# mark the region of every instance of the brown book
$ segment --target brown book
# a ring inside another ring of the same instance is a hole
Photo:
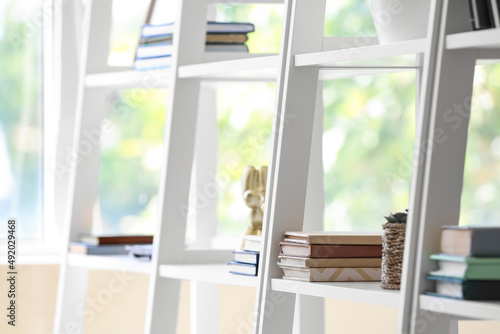
[[[441,245],[441,252],[446,254],[463,256],[482,257],[500,257],[500,226],[442,226]]]
[[[283,255],[292,256],[316,258],[365,258],[382,257],[382,246],[376,245],[319,245],[311,244],[311,245],[286,242],[282,241],[280,244]]]
[[[335,231],[288,231],[284,233],[284,241],[308,244],[321,244],[344,245],[382,245],[382,232],[375,232],[371,231],[369,232],[359,231],[349,232],[341,231],[343,232]]]
[[[381,263],[382,259],[380,257],[368,258],[311,258],[280,255],[279,258],[280,260],[279,265],[298,268],[329,268],[358,268],[365,267],[374,268],[381,267]]]
[[[153,235],[106,235],[98,236],[90,235],[86,235],[81,237],[80,242],[90,245],[100,245],[123,244],[152,244],[153,240]]]
[[[206,37],[206,43],[236,43],[240,44],[245,43],[248,39],[248,38],[247,34],[207,34]]]

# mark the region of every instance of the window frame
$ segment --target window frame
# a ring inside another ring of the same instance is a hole
[[[58,133],[57,128],[60,111],[60,105],[58,101],[60,91],[59,87],[57,67],[58,62],[57,57],[60,46],[57,40],[55,25],[61,20],[59,15],[62,11],[62,0],[40,0],[38,11],[34,17],[40,17],[41,43],[41,55],[42,77],[38,78],[41,84],[41,115],[42,165],[42,232],[40,237],[32,240],[23,240],[18,238],[18,247],[20,253],[15,261],[19,264],[56,264],[61,262],[61,240],[60,235],[61,227],[56,223],[55,214],[55,173],[54,162],[56,157]],[[0,255],[6,255],[8,249],[1,247]]]

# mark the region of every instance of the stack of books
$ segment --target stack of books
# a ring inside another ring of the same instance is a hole
[[[153,236],[149,235],[103,235],[99,236],[93,235],[84,235],[80,238],[80,242],[71,242],[69,245],[69,252],[91,255],[120,255],[129,254],[129,250],[125,249],[127,245],[132,245],[139,244],[143,245],[152,244],[153,240]]]
[[[283,278],[288,279],[315,282],[338,282],[361,281],[381,281],[382,234],[378,232],[328,232],[324,231],[318,232],[285,232],[284,240],[280,242],[281,252],[278,264],[284,271]]]
[[[431,260],[436,261],[438,269],[429,273],[428,280],[435,282],[435,291],[426,294],[458,299],[471,300],[500,300],[500,227],[463,226],[443,226],[441,238],[440,254],[434,254],[430,256]]]
[[[228,263],[230,267],[229,273],[234,274],[252,276],[257,276],[259,263],[259,257],[261,246],[262,240],[261,236],[252,235],[248,235],[243,237],[243,250],[237,250],[233,251],[234,257],[233,261]]]
[[[174,28],[174,23],[168,23],[160,25],[145,24],[142,29],[140,42],[136,52],[136,59],[134,63],[135,69],[142,70],[170,67],[171,63],[172,47]],[[226,22],[207,22],[207,30],[205,51],[214,52],[248,52],[248,46],[245,44],[248,39],[248,33],[254,32],[254,25],[250,23]]]

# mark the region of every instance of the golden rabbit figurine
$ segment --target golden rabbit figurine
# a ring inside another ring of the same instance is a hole
[[[261,235],[262,231],[263,213],[262,206],[265,200],[266,187],[268,167],[262,165],[258,171],[254,166],[248,166],[244,168],[242,175],[242,196],[245,203],[251,210],[250,215],[250,224],[244,232],[242,236],[249,235]],[[243,246],[243,239],[242,241],[241,249]]]

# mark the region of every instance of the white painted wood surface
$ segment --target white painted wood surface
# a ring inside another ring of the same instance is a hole
[[[310,160],[309,165],[306,195],[304,212],[303,229],[311,231],[320,231],[324,229],[324,211],[325,205],[324,182],[323,155],[323,130],[324,122],[323,93],[323,82],[318,82],[314,112],[313,130],[311,144]],[[294,317],[294,333],[310,333],[315,332],[320,333],[324,332],[325,317],[324,306],[324,299],[319,296],[305,295],[297,294]]]
[[[162,277],[193,281],[222,284],[238,286],[256,287],[258,283],[257,277],[251,276],[238,275],[230,274],[228,266],[225,262],[221,264],[195,264],[187,265],[189,264],[171,265],[160,265],[159,274]]]
[[[425,311],[428,311],[439,314],[446,314],[461,317],[467,319],[500,321],[500,302],[474,301],[468,301],[451,299],[425,295],[420,295],[420,308]]]
[[[299,53],[321,51],[323,38],[325,1],[292,0],[287,2],[283,18],[280,72],[277,93],[278,98],[273,135],[268,182],[268,191],[266,195],[266,208],[263,231],[267,232],[268,236],[264,238],[265,248],[261,255],[261,265],[260,272],[262,283],[257,292],[257,306],[260,311],[259,327],[254,329],[254,333],[291,333],[293,325],[293,312],[295,304],[295,295],[273,292],[271,286],[271,278],[282,277],[282,270],[275,264],[279,253],[279,243],[285,230],[302,230],[303,224],[314,116],[319,69],[315,67],[302,69],[294,67],[294,56]]]
[[[399,324],[400,330],[405,333],[457,333],[456,319],[445,316],[436,316],[420,309],[419,296],[432,286],[424,279],[432,268],[428,255],[439,252],[441,225],[458,224],[467,138],[468,124],[468,111],[470,107],[475,60],[473,51],[454,52],[446,50],[446,35],[467,29],[467,12],[466,3],[451,3],[447,0],[435,2],[430,22],[432,30],[424,67],[424,82],[419,117],[419,128],[416,144],[417,152],[414,161],[417,171],[413,177],[410,209],[409,230],[411,238],[405,251],[405,262],[403,274],[407,276],[403,283],[403,309]],[[453,110],[457,105],[462,113],[457,112],[458,120],[450,121],[448,110]]]
[[[174,54],[172,66],[172,81],[170,85],[165,129],[164,148],[164,162],[159,186],[158,221],[154,234],[156,239],[153,248],[153,267],[150,279],[145,329],[145,333],[175,333],[177,321],[180,286],[180,280],[160,278],[157,267],[161,264],[178,264],[182,262],[185,245],[185,236],[190,184],[194,156],[195,138],[200,82],[196,79],[183,79],[177,78],[179,66],[198,63],[202,61],[205,36],[207,4],[196,0],[178,1],[174,32]]]
[[[88,272],[87,268],[68,267],[68,251],[67,247],[70,241],[76,241],[80,233],[90,233],[93,207],[97,199],[98,178],[100,155],[100,144],[101,124],[105,107],[105,92],[85,88],[84,83],[85,75],[89,70],[98,68],[105,70],[103,61],[97,62],[95,58],[99,55],[106,53],[106,61],[110,32],[111,0],[102,1],[91,1],[87,3],[83,21],[84,31],[81,45],[82,55],[78,65],[78,84],[76,110],[74,118],[74,136],[68,147],[66,160],[69,173],[67,207],[63,224],[62,238],[64,247],[64,253],[60,271],[58,293],[54,326],[54,333],[62,333],[68,331],[68,327],[83,328],[83,313],[78,309],[85,304]],[[68,95],[66,101],[60,105],[71,109],[72,95]],[[69,20],[63,19],[64,25],[74,24],[69,16]],[[70,7],[61,15],[69,15]],[[70,47],[67,57],[72,56]],[[106,44],[105,50],[98,49]],[[70,86],[67,94],[72,94]],[[69,38],[64,39],[67,43]]]

